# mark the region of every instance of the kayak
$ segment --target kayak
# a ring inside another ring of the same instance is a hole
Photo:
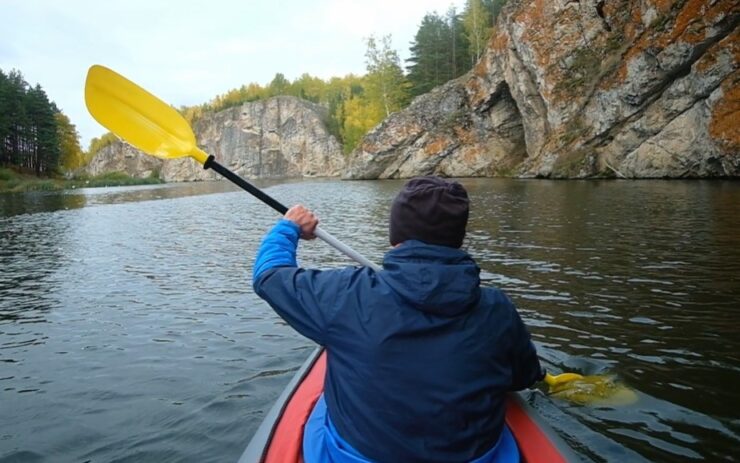
[[[239,460],[239,463],[303,463],[302,452],[302,441],[303,427],[323,390],[324,378],[326,366],[326,355],[323,348],[317,348],[297,372],[272,408],[268,413]],[[565,443],[536,413],[532,407],[528,405],[520,393],[510,393],[507,401],[506,422],[518,444],[522,463],[564,463],[581,461]]]

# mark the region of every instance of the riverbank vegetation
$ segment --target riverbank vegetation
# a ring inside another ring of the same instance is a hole
[[[398,52],[392,48],[391,36],[365,38],[366,75],[351,75],[324,80],[305,73],[291,82],[280,72],[265,87],[254,82],[228,91],[201,105],[180,108],[181,113],[192,125],[205,115],[247,103],[281,95],[295,96],[324,106],[327,110],[326,123],[330,132],[342,143],[345,153],[350,153],[366,133],[392,113],[406,107],[413,98],[469,71],[482,54],[497,16],[506,0],[467,0],[463,11],[459,12],[452,6],[443,15],[433,11],[425,15],[410,47],[406,67],[402,66]],[[55,188],[70,181],[64,179],[78,174],[100,150],[118,140],[111,132],[92,139],[87,152],[81,148],[76,127],[48,96],[40,85],[30,86],[17,69],[6,74],[0,69],[0,166],[7,177],[12,177],[14,188]],[[39,184],[28,180],[29,176],[39,177]],[[7,186],[11,180],[0,180]]]
[[[69,189],[138,185],[163,183],[156,174],[146,178],[136,178],[120,172],[112,172],[97,176],[80,175],[71,178],[55,177],[39,177],[32,173],[25,173],[9,168],[0,168],[0,193],[6,193],[36,191],[55,191]]]

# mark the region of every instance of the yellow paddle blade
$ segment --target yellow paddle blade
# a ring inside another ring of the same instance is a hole
[[[544,380],[550,387],[556,386],[560,384],[579,379],[583,379],[583,376],[578,374],[572,373],[564,373],[557,375],[551,375],[550,373],[546,373]]]
[[[551,376],[549,380],[546,375],[545,380],[550,387],[549,395],[583,405],[606,405],[613,406],[626,405],[636,402],[638,398],[637,394],[623,384],[619,384],[614,376],[583,376],[571,373],[567,373],[555,376]]]
[[[162,158],[169,159],[190,156],[203,165],[209,156],[197,147],[195,137],[191,128],[185,119],[173,108],[155,96],[119,74],[103,66],[93,65],[88,72],[85,88],[85,99],[88,110],[99,123],[133,146],[148,154]]]

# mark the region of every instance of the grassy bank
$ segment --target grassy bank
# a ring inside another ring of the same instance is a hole
[[[100,187],[121,186],[164,183],[155,175],[147,178],[135,178],[119,172],[108,173],[98,176],[80,176],[69,179],[50,177],[38,177],[22,173],[6,168],[0,168],[0,193],[11,192],[42,191],[55,191],[69,189]]]

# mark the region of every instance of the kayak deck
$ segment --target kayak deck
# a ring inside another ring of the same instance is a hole
[[[314,406],[323,390],[326,362],[326,352],[319,347],[296,374],[273,408],[268,414],[239,461],[239,463],[303,463],[302,452],[303,428]],[[522,463],[564,463],[577,461],[570,448],[544,423],[540,419],[518,394],[512,392],[507,401],[506,422],[515,438],[520,451]]]

